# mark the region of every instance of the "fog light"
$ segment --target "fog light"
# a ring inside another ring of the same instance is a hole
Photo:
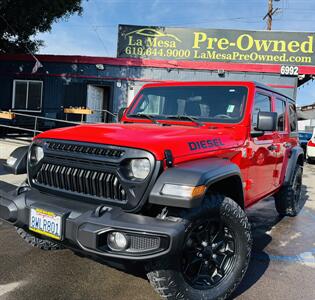
[[[128,247],[129,243],[128,237],[123,233],[119,232],[112,232],[108,234],[108,247],[112,250],[116,251],[120,251],[124,250]]]

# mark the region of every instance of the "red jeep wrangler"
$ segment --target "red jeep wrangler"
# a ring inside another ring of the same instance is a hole
[[[296,216],[304,204],[301,198],[301,187],[304,156],[297,137],[297,120],[294,101],[267,86],[252,82],[230,82],[178,82],[144,85],[128,109],[119,113],[120,123],[84,125],[47,131],[37,136],[28,150],[27,161],[28,180],[14,192],[8,192],[9,188],[4,183],[0,197],[0,218],[16,226],[21,236],[30,243],[43,249],[57,249],[63,246],[86,256],[103,260],[111,265],[116,264],[139,263],[145,267],[149,281],[163,299],[226,299],[242,281],[250,259],[252,243],[251,232],[245,209],[263,198],[274,195],[276,209],[282,216]],[[8,160],[7,167],[17,172],[23,171],[23,151],[17,149]]]

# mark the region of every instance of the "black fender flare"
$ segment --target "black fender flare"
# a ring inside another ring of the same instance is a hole
[[[203,197],[197,198],[185,198],[178,196],[174,196],[161,194],[161,190],[165,184],[183,185],[190,186],[198,186],[205,185],[208,189],[215,184],[231,177],[238,178],[237,182],[241,200],[237,203],[242,207],[244,207],[244,198],[243,183],[240,170],[238,166],[227,159],[217,158],[207,158],[183,163],[167,169],[160,175],[152,189],[149,198],[149,203],[168,206],[187,208],[192,208],[201,205]],[[232,189],[230,186],[225,186],[226,190]]]
[[[284,180],[284,184],[287,185],[291,184],[293,179],[295,168],[298,163],[302,166],[304,165],[304,152],[302,147],[298,145],[297,145],[290,150],[290,153],[286,169]]]

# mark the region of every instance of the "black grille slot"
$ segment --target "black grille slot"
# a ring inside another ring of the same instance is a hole
[[[124,150],[106,148],[100,147],[90,146],[80,145],[76,145],[67,143],[59,142],[50,142],[52,141],[46,143],[49,150],[64,152],[74,153],[78,153],[91,155],[108,157],[113,158],[119,158],[123,156],[124,154]]]
[[[98,171],[81,169],[77,168],[47,163],[43,163],[35,178],[36,182],[42,185],[50,186],[55,188],[103,198],[108,198],[121,201],[126,201],[126,193],[115,174]]]

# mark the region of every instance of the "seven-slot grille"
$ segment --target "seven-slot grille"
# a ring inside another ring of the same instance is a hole
[[[115,174],[105,172],[89,170],[47,163],[43,163],[35,179],[37,183],[59,189],[95,196],[102,198],[108,198],[116,200],[125,201],[126,199],[126,193]]]
[[[48,149],[56,151],[68,152],[73,153],[79,153],[93,155],[109,157],[114,158],[119,158],[123,156],[124,152],[123,150],[100,147],[91,146],[74,144],[57,142],[47,142],[47,145]]]

